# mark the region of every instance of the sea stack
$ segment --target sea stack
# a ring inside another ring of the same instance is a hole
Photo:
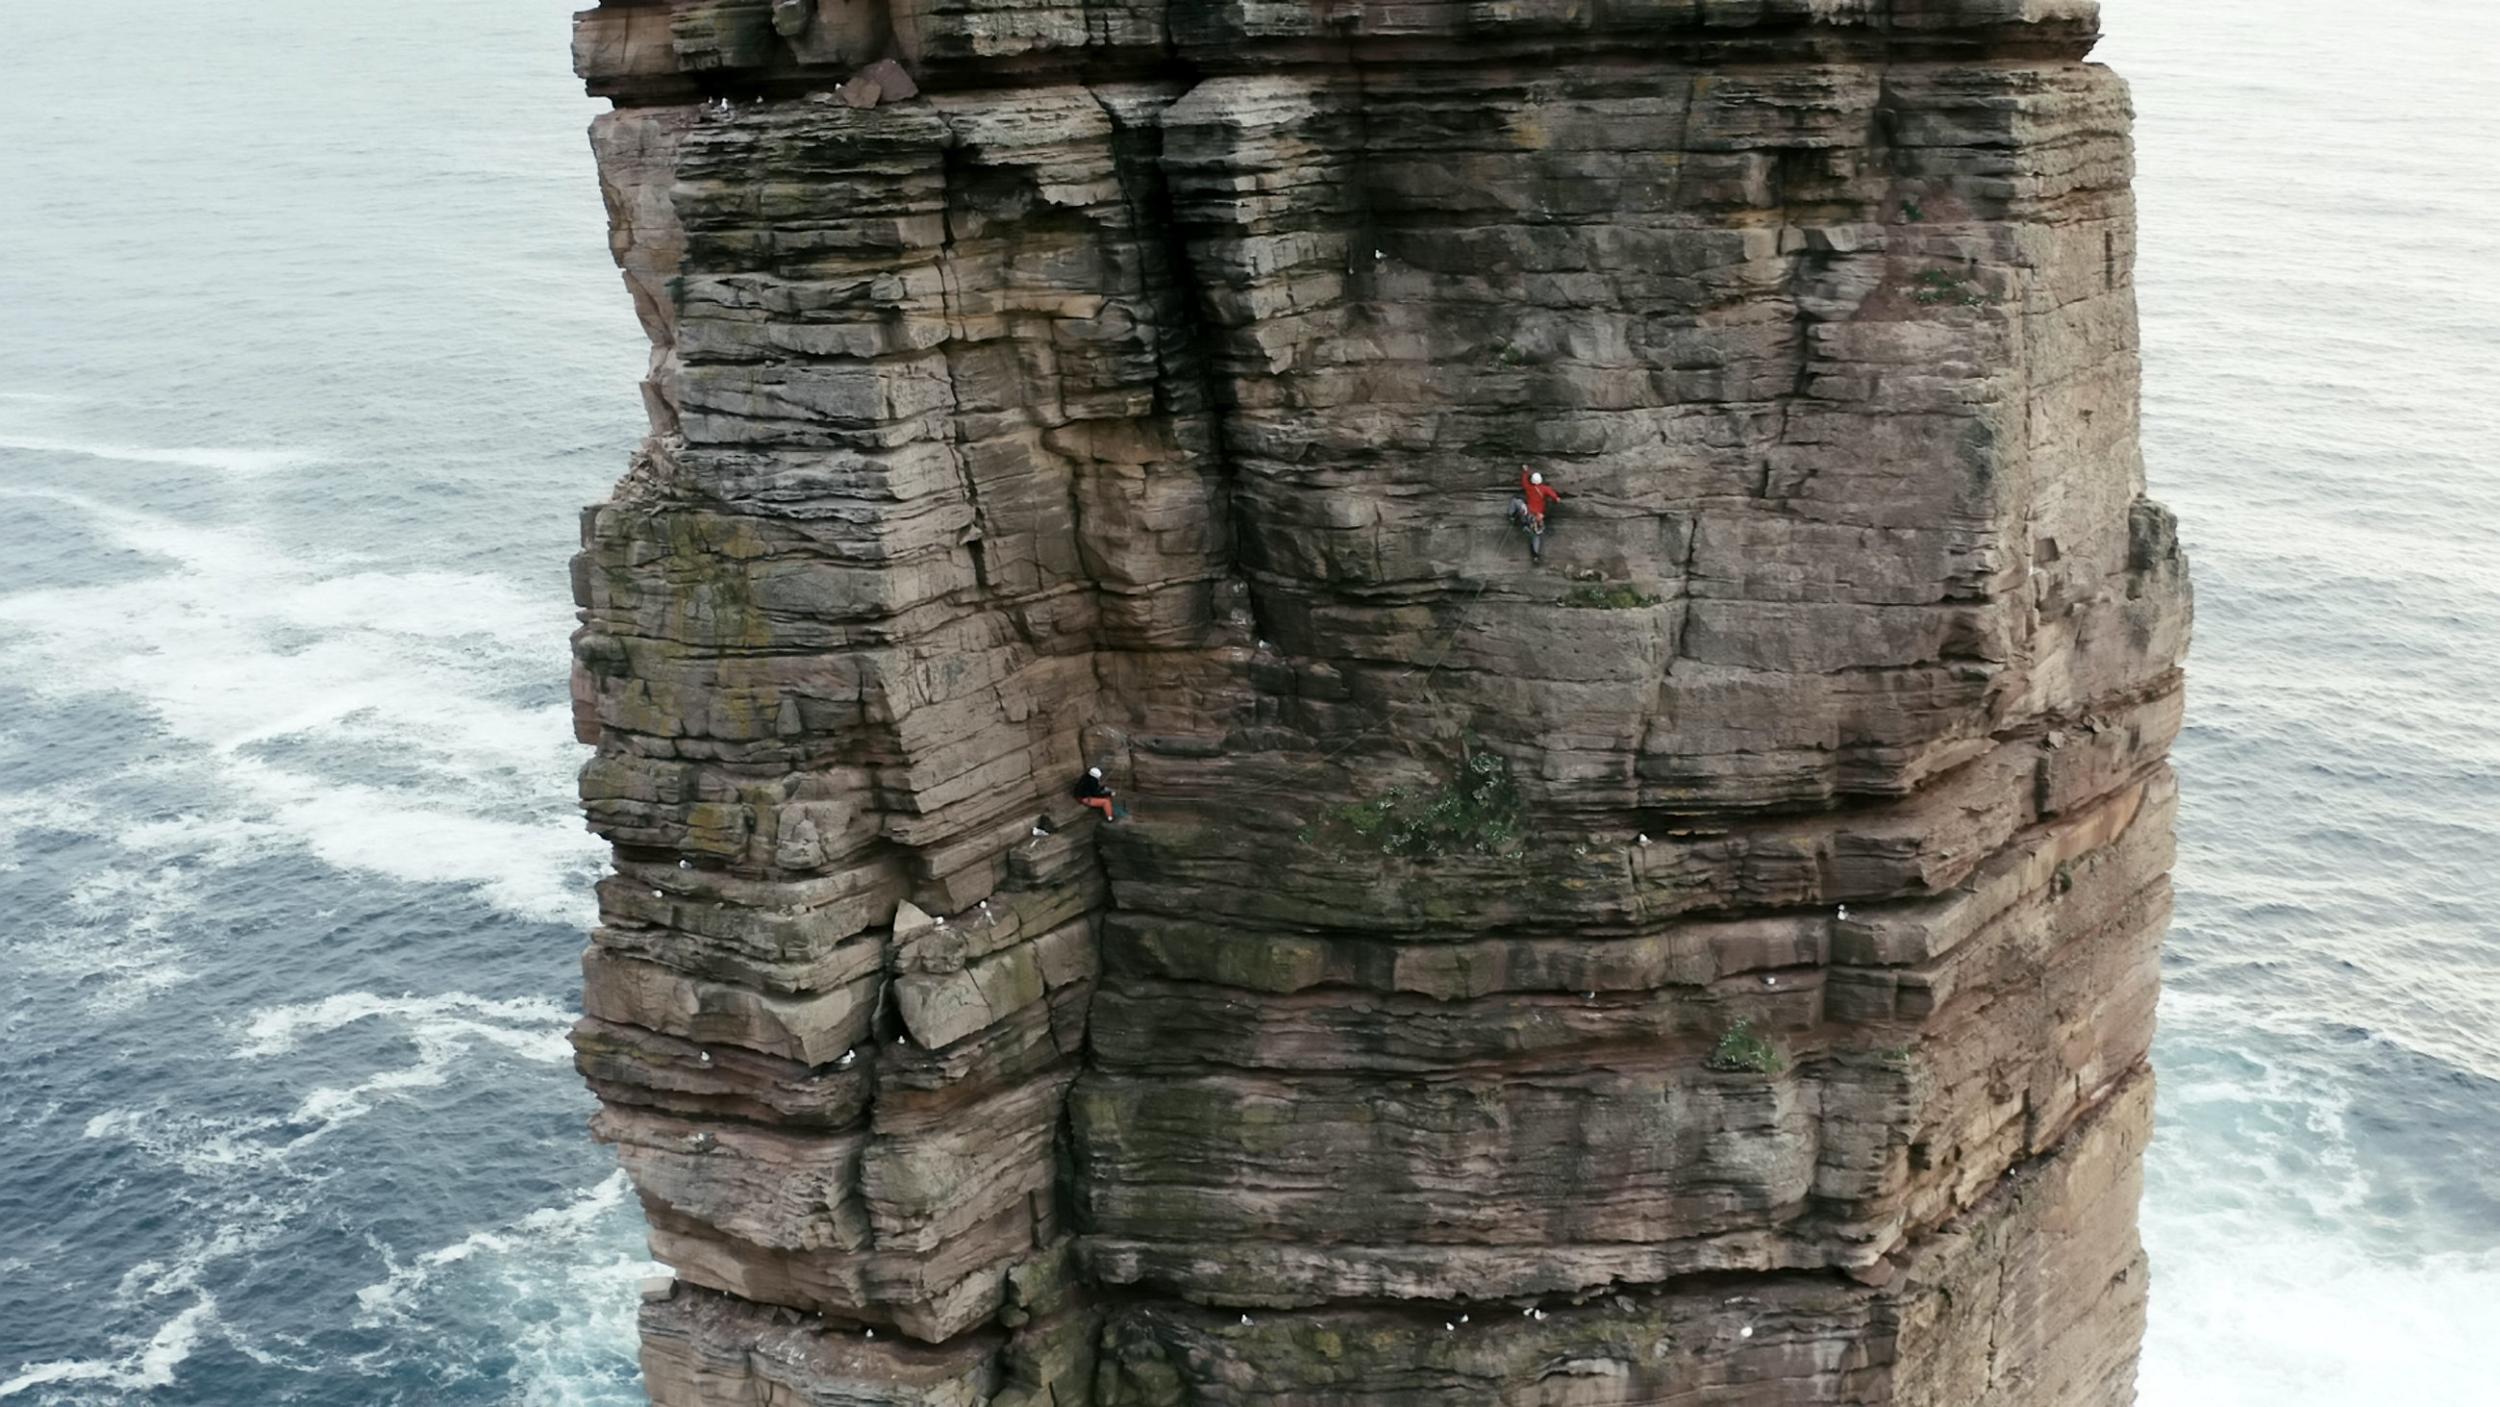
[[[956,0],[610,0],[575,23],[615,255],[652,341],[648,437],[612,498],[584,515],[575,683],[589,821],[616,849],[586,967],[579,1059],[674,1280],[643,1295],[646,1386],[663,1407],[1189,1407],[1688,1404],[2111,1407],[2131,1401],[2148,1284],[2136,1228],[2190,597],[2172,518],[2143,493],[2127,90],[2097,65],[2092,0],[1662,0],[1652,4]],[[1528,470],[1559,491],[1538,562],[1512,512]],[[1080,804],[1075,781],[1100,766],[1123,818]]]

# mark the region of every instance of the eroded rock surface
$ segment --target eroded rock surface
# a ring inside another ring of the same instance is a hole
[[[2133,1227],[2171,836],[2189,590],[2168,514],[2142,497],[2125,88],[2094,65],[2089,0],[1662,0],[1654,5],[743,0],[610,0],[577,20],[576,65],[617,107],[592,132],[619,262],[652,341],[649,438],[614,498],[585,514],[576,682],[586,809],[617,852],[587,964],[579,1061],[679,1285],[644,1312],[646,1383],[668,1407],[1218,1404],[2115,1404],[2130,1401],[2146,1281]],[[1539,565],[1506,514],[1524,468],[1564,493]],[[1132,811],[1107,827],[1069,794],[1099,764]]]

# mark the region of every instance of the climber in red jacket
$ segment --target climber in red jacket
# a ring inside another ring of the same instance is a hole
[[[1541,561],[1547,511],[1560,500],[1561,495],[1544,481],[1542,474],[1523,467],[1521,471],[1519,496],[1512,504],[1512,520],[1529,534],[1533,560]]]

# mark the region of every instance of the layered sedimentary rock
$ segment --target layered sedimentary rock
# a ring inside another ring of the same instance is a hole
[[[2093,65],[2089,0],[1674,0],[1645,6],[612,0],[577,20],[576,64],[615,108],[592,133],[619,261],[651,339],[650,435],[615,497],[585,514],[576,683],[590,821],[617,848],[587,966],[579,1061],[677,1282],[643,1317],[647,1386],[662,1404],[2109,1404],[2129,1401],[2146,1285],[2135,1225],[2189,594],[2169,517],[2142,497],[2125,90]],[[1561,489],[1540,563],[1506,515],[1525,469]],[[1100,765],[1130,810],[1109,826],[1069,793]]]

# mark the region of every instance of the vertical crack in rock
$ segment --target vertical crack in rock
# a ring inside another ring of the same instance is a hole
[[[2096,65],[2090,0],[1691,0],[1634,8],[1313,0],[608,0],[576,19],[576,68],[615,107],[591,133],[618,263],[651,342],[648,437],[612,498],[584,513],[575,680],[585,810],[616,851],[586,963],[578,1061],[676,1282],[643,1307],[645,1383],[666,1407],[1135,1407],[1140,1404],[1880,1404],[2093,1407],[2130,1401],[2147,1279],[2135,1232],[2190,600],[2173,520],[2143,496],[2127,94]],[[1541,565],[1506,516],[1523,465],[1563,491]],[[1132,814],[1106,826],[1069,789],[1104,764]]]

